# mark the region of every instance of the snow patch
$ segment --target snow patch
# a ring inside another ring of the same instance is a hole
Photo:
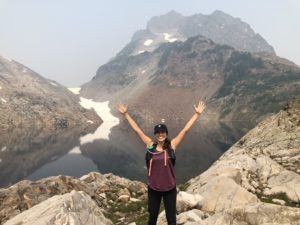
[[[28,70],[24,67],[22,71],[24,73],[28,72],[26,71]]]
[[[146,46],[150,46],[153,42],[153,40],[151,39],[149,39],[145,41],[144,44]]]
[[[82,154],[82,153],[79,146],[74,147],[71,151],[70,149],[69,154]]]
[[[58,86],[56,83],[52,82],[49,83],[54,86]]]
[[[109,101],[103,102],[96,102],[90,99],[85,99],[87,98],[80,97],[80,103],[84,108],[89,109],[93,108],[103,121],[103,122],[97,129],[93,134],[88,134],[80,138],[80,141],[81,145],[91,142],[92,142],[97,139],[104,139],[109,140],[109,136],[111,128],[119,124],[119,119],[115,117],[110,113],[110,109],[108,105]]]
[[[69,90],[76,95],[79,95],[80,93],[81,88],[79,87],[75,88],[68,88],[68,90]]]
[[[140,73],[144,74],[146,71],[147,70],[144,70]]]
[[[5,103],[8,102],[3,98],[1,98],[1,101]]]
[[[170,42],[174,42],[178,39],[174,38],[169,38],[173,35],[171,35],[167,33],[163,33],[164,37],[165,40]]]
[[[0,91],[2,89],[1,85],[0,87]]]
[[[138,51],[138,54],[141,54],[145,52],[144,50],[140,50],[142,51]]]
[[[93,124],[94,122],[91,120],[87,120],[87,123]]]
[[[7,147],[5,145],[3,148],[2,146],[1,152],[3,152],[7,150]]]

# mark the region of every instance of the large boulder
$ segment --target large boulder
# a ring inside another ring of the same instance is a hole
[[[201,209],[202,205],[203,197],[200,195],[196,194],[192,194],[182,191],[180,191],[177,196],[177,202],[176,209],[178,213],[187,211],[191,209]]]
[[[91,198],[90,196],[83,192],[71,191],[73,192],[62,195],[58,195],[48,199],[41,203],[20,214],[6,222],[5,225],[37,225],[60,224],[85,225],[112,225],[111,221],[105,218],[101,210]]]

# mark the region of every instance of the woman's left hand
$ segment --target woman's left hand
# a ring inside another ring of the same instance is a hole
[[[194,105],[194,106],[196,113],[200,115],[204,110],[206,107],[205,103],[201,101],[199,101],[198,106]]]
[[[124,115],[126,112],[127,114],[128,109],[129,108],[125,105],[121,103],[117,105],[117,108],[120,113]]]

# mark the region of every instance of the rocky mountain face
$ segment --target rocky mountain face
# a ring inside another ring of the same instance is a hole
[[[185,150],[177,157],[182,157],[183,164],[180,170],[192,176],[196,176],[185,169],[192,165],[200,171],[206,169],[204,165],[215,160],[224,151],[267,115],[277,112],[293,96],[300,95],[300,68],[289,61],[268,53],[253,53],[238,51],[231,47],[217,44],[201,36],[191,38],[184,42],[177,42],[164,44],[151,53],[148,52],[134,56],[118,56],[113,60],[99,68],[96,76],[88,83],[82,86],[81,95],[101,101],[109,100],[112,110],[119,101],[129,104],[129,111],[144,131],[151,135],[153,127],[163,119],[169,128],[171,138],[179,132],[193,113],[193,107],[200,99],[206,102],[207,108],[180,147]],[[201,164],[183,159],[192,154],[197,158],[198,153],[205,159]],[[131,132],[126,122],[119,125],[116,129]],[[110,136],[117,141],[120,136],[114,138],[114,129]],[[128,152],[136,151],[129,146]]]
[[[93,110],[89,110],[85,109],[79,105],[79,98],[73,94],[67,89],[54,81],[48,80],[42,77],[38,74],[28,68],[13,60],[5,58],[0,56],[0,129],[12,129],[16,127],[31,127],[35,126],[40,127],[51,127],[51,129],[64,128],[71,128],[77,126],[86,126],[91,123],[87,121],[93,121],[94,123],[99,125],[102,121]]]
[[[298,225],[300,220],[300,166],[299,162],[300,144],[300,97],[293,100],[280,112],[265,119],[244,136],[214,163],[208,170],[184,184],[179,186],[177,201],[177,224],[192,225],[213,225],[217,224],[228,225],[274,225],[285,224]],[[28,224],[44,224],[71,223],[75,225],[88,224],[146,224],[147,218],[147,190],[145,184],[108,174],[91,173],[78,179],[66,176],[50,177],[35,182],[27,181],[22,181],[6,189],[0,189],[0,222],[6,225]],[[166,225],[164,210],[159,217],[158,225]]]
[[[231,46],[239,50],[250,52],[262,52],[275,53],[273,47],[268,44],[258,33],[257,35],[248,24],[221,11],[218,10],[209,15],[198,14],[190,16],[184,16],[175,11],[172,11],[164,15],[151,18],[147,25],[146,29],[137,31],[133,36],[131,41],[118,55],[135,55],[143,53],[147,51],[152,52],[163,43],[169,42],[184,41],[191,37],[201,35],[217,43]]]

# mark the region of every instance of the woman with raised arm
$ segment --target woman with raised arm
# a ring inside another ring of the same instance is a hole
[[[148,186],[148,206],[149,216],[148,225],[156,225],[158,215],[160,206],[161,198],[163,198],[168,225],[176,225],[176,194],[177,196],[174,168],[176,158],[175,157],[175,150],[200,115],[206,107],[204,103],[200,101],[198,106],[194,106],[195,112],[193,115],[176,137],[170,140],[168,137],[168,130],[165,124],[159,124],[154,127],[154,131],[155,139],[153,140],[144,133],[129,114],[127,106],[120,104],[117,107],[118,111],[125,116],[125,117],[134,131],[145,144],[147,148],[146,159],[148,170],[147,184]]]

